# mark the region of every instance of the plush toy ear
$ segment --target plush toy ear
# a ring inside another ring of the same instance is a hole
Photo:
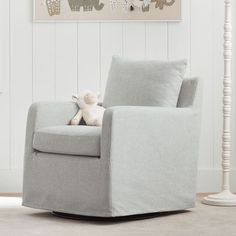
[[[72,101],[77,102],[78,98],[78,96],[76,95],[72,95]]]

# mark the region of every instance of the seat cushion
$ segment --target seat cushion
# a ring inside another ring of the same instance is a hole
[[[100,127],[86,126],[72,126],[66,125],[64,126],[56,126],[44,128],[37,130],[34,135],[33,144],[33,148],[41,152],[63,154],[73,155],[92,156],[96,156],[94,157],[100,156],[100,141],[101,129]]]
[[[180,90],[185,72],[187,63],[186,60],[172,61],[173,62],[168,61],[164,62],[152,60],[147,60],[141,61],[122,58],[123,57],[114,56],[112,60],[111,67],[110,69],[106,88],[103,105],[105,107],[128,105],[135,106],[153,106],[172,107],[176,107]]]

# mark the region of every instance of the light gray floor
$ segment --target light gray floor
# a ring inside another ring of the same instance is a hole
[[[185,212],[177,214],[163,215],[154,218],[129,221],[105,222],[90,220],[72,220],[59,218],[52,215],[48,212],[21,207],[19,198],[0,198],[0,236],[26,236],[30,235],[61,236],[86,236],[90,235],[97,236],[121,236],[125,235],[134,236],[202,236],[236,236],[236,208],[221,208],[203,205],[198,202],[195,208]]]

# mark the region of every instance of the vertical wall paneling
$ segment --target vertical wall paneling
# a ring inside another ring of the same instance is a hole
[[[22,169],[23,165],[25,130],[27,116],[27,112],[29,107],[32,102],[32,26],[31,21],[32,15],[29,10],[32,9],[32,0],[11,0],[11,14],[10,23],[11,34],[10,38],[11,48],[11,76],[10,80],[11,86],[11,97],[10,101],[11,117],[11,168],[15,169],[19,168]]]
[[[214,146],[213,128],[214,130],[213,123],[214,116],[213,111],[213,89],[212,85],[213,81],[212,70],[213,70],[212,55],[213,48],[212,47],[212,12],[213,0],[192,0],[191,3],[191,71],[192,75],[199,76],[202,80],[204,89],[203,94],[202,121],[202,127],[200,147],[199,162],[199,166],[202,168],[213,168],[213,162],[214,157],[213,152]],[[217,36],[222,38],[222,35]],[[223,19],[222,22],[223,25]]]
[[[78,38],[77,29],[77,24],[75,23],[67,24],[69,23],[57,23],[55,27],[56,27],[56,41],[55,52],[56,56],[55,57],[55,73],[56,81],[55,85],[56,99],[59,100],[71,100],[72,94],[77,94],[77,55],[78,51],[77,46],[77,36]]]
[[[79,91],[87,89],[95,91],[100,91],[100,23],[79,23],[78,26],[78,89]]]
[[[10,47],[10,38],[9,31],[10,33],[9,8],[9,1],[1,1],[0,6],[0,106],[1,110],[0,115],[0,170],[5,169],[9,169],[10,165],[10,121],[10,111],[9,109],[10,93],[9,81],[10,77],[10,67],[9,63],[10,59],[9,55]]]
[[[186,0],[182,0],[182,18],[183,18],[182,22],[176,23],[168,23],[168,47],[169,45],[168,55],[169,59],[173,60],[180,59],[187,59],[188,61],[188,66],[186,72],[186,76],[188,77],[190,76],[191,62],[190,58],[191,54],[191,49],[190,42],[191,38],[190,30],[191,24],[190,26],[191,21],[190,10],[190,2],[192,1]]]
[[[56,65],[55,64],[55,58],[56,54],[55,47],[56,42],[55,37],[55,23],[35,23],[33,26],[33,101],[50,100],[54,100],[56,96],[55,89],[55,85],[56,81],[55,74]]]
[[[146,58],[149,59],[167,60],[168,44],[168,40],[167,23],[163,22],[164,23],[159,23],[157,24],[153,22],[149,23],[146,23]]]
[[[75,23],[32,23],[32,0],[10,0],[8,1],[0,1],[0,93],[0,105],[1,109],[0,116],[0,191],[21,191],[23,155],[26,118],[28,108],[32,101],[51,100],[70,100],[72,94],[85,89],[100,91],[103,96],[112,55],[116,54],[139,59],[146,59],[171,60],[183,58],[188,59],[189,64],[186,76],[200,76],[204,86],[202,117],[202,131],[200,145],[198,191],[219,191],[220,181],[222,114],[223,42],[224,2],[211,0],[182,0],[183,10],[183,22],[119,22],[87,23],[83,22]],[[232,148],[232,177],[233,191],[236,188],[235,128],[235,112],[236,108],[235,95],[233,93]],[[235,14],[233,14],[233,32],[235,36]],[[234,56],[233,78],[235,80],[235,54]],[[232,1],[234,13],[235,11],[235,1]],[[233,90],[235,91],[235,81],[233,80]]]
[[[120,23],[102,23],[101,26],[101,43],[100,47],[101,57],[101,64],[100,62],[101,68],[101,95],[105,94],[104,93],[110,65],[112,56],[115,55],[122,55],[122,24]]]
[[[129,22],[130,23],[124,23],[123,26],[123,44],[124,56],[134,58],[144,59],[145,57],[146,51],[145,53],[146,45],[146,39],[145,35],[146,29],[146,23],[136,23],[138,22],[133,23]]]

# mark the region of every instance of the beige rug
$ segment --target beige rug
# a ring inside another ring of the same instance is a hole
[[[0,236],[26,236],[30,235],[57,236],[88,236],[92,235],[97,236],[121,236],[125,235],[134,236],[216,236],[236,236],[236,208],[221,208],[204,205],[198,202],[195,208],[185,212],[176,214],[162,215],[147,219],[119,221],[99,221],[83,219],[76,220],[64,219],[54,216],[49,212],[22,207],[20,198],[12,198],[0,197]]]

